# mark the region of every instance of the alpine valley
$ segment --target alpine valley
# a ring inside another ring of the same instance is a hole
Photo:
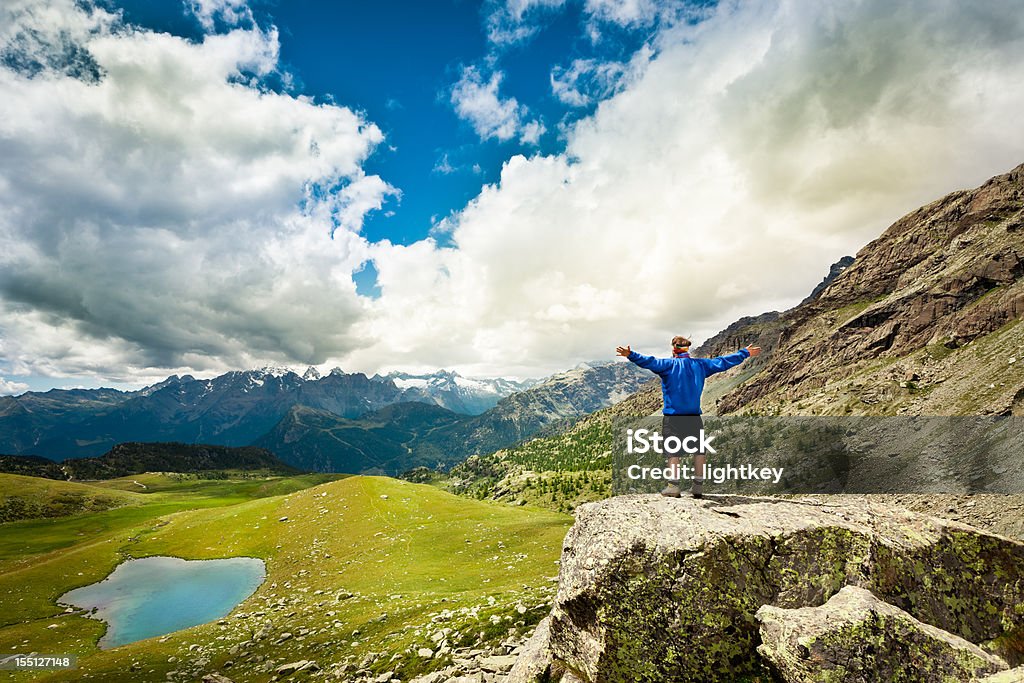
[[[266,682],[287,680],[398,683],[629,683],[637,681],[744,681],[762,683],[844,680],[1010,682],[1024,679],[1024,496],[1003,494],[733,495],[710,489],[703,500],[635,494],[610,497],[610,441],[614,419],[650,415],[662,408],[658,379],[622,361],[586,364],[526,387],[495,381],[488,390],[452,375],[370,377],[336,371],[324,377],[271,370],[234,372],[207,380],[178,376],[137,392],[71,390],[31,393],[0,401],[0,451],[83,460],[79,468],[38,458],[1,458],[0,495],[7,518],[0,535],[0,651],[10,654],[77,654],[76,671],[24,672],[18,680]],[[1024,169],[1023,165],[972,190],[957,191],[896,221],[854,257],[839,261],[812,295],[789,310],[740,319],[694,351],[703,357],[758,343],[762,355],[708,381],[704,408],[720,415],[987,415],[1012,421],[1024,411]],[[266,580],[224,618],[109,649],[98,647],[106,626],[91,613],[59,602],[66,591],[103,580],[126,559],[154,556],[205,559],[245,556],[265,561]],[[395,472],[414,466],[405,479],[336,473]],[[1019,466],[1000,474],[1019,483]]]

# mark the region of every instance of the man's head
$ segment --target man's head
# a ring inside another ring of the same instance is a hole
[[[691,343],[689,339],[683,336],[674,336],[671,342],[674,353],[683,353],[688,351],[691,345]]]

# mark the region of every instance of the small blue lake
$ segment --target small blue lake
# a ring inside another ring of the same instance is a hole
[[[157,556],[131,560],[122,563],[103,581],[69,591],[57,600],[62,603],[85,609],[97,608],[94,616],[108,623],[107,630],[98,645],[105,649],[172,632],[218,619],[228,614],[237,605],[254,593],[265,578],[266,572],[263,560],[247,557],[189,561],[174,557]]]

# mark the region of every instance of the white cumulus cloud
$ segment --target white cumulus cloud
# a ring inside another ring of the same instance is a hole
[[[493,139],[506,141],[516,138],[527,144],[536,144],[545,129],[540,121],[529,119],[529,109],[512,97],[501,97],[499,90],[504,74],[500,71],[493,71],[488,78],[475,66],[463,67],[460,79],[452,88],[451,101],[457,115],[470,123],[482,140]]]
[[[653,55],[652,49],[645,45],[634,54],[628,62],[604,61],[592,58],[579,58],[572,61],[568,67],[557,65],[551,70],[550,81],[552,92],[562,103],[574,107],[582,107],[607,98],[626,87],[640,75]]]
[[[550,14],[552,10],[559,10],[566,4],[566,0],[493,0],[486,5],[487,14],[486,28],[489,41],[499,47],[519,43],[533,36],[540,28],[540,21],[543,16]]]
[[[253,16],[247,0],[190,0],[188,7],[206,31],[213,31],[215,24],[215,19],[221,20],[225,25],[232,26],[244,25],[253,23]]]
[[[956,189],[973,186],[1024,161],[1024,130],[1017,123],[1024,106],[1024,14],[1019,3],[968,4],[954,1],[767,2],[723,3],[705,20],[667,25],[654,39],[655,54],[636,79],[571,128],[563,155],[509,158],[498,182],[445,222],[450,240],[442,246],[428,241],[400,248],[373,247],[382,293],[380,304],[359,326],[372,344],[351,354],[357,365],[462,365],[468,372],[536,374],[581,359],[611,356],[617,343],[659,352],[676,332],[706,338],[740,316],[787,307],[802,299],[841,255],[855,252],[904,213]]]
[[[439,225],[431,238],[410,244],[370,243],[359,233],[360,219],[398,191],[362,169],[382,135],[374,124],[346,107],[265,91],[248,80],[280,68],[274,31],[240,27],[197,43],[120,25],[115,16],[68,1],[21,0],[0,10],[3,63],[0,80],[0,353],[5,378],[31,373],[141,379],[175,370],[228,369],[269,362],[334,363],[359,371],[453,367],[467,374],[541,375],[591,358],[610,357],[618,343],[657,353],[676,332],[704,338],[741,316],[790,306],[805,296],[838,257],[854,252],[906,212],[956,189],[973,186],[1024,161],[1024,89],[1024,13],[1020,2],[972,3],[944,0],[722,3],[697,20],[653,22],[650,52],[629,62],[643,67],[605,80],[589,64],[561,80],[597,105],[593,114],[569,126],[563,154],[508,158],[497,181]],[[483,138],[527,140],[542,133],[519,102],[500,93],[501,75],[468,68],[452,93],[452,102]],[[350,274],[369,260],[378,274],[379,298],[357,297]]]
[[[655,0],[585,0],[585,11],[594,19],[612,22],[623,26],[646,25],[653,23],[668,8],[674,8],[680,3],[660,3]]]
[[[355,293],[350,272],[365,260],[366,241],[357,234],[363,214],[380,206],[393,189],[379,177],[365,174],[361,165],[383,137],[379,129],[352,110],[245,84],[277,69],[279,44],[275,30],[238,29],[197,42],[122,25],[117,17],[71,0],[19,2],[0,11],[5,59],[0,69],[0,298],[0,334],[5,338],[3,360],[13,374],[98,375],[130,380],[159,368],[224,369],[272,359],[316,363],[353,348],[348,329],[364,313],[364,303]]]
[[[29,389],[28,385],[24,383],[9,381],[1,377],[0,378],[0,395],[17,395],[23,393]]]

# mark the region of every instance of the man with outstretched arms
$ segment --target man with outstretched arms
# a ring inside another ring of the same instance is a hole
[[[701,418],[701,397],[706,378],[740,364],[747,358],[759,355],[760,347],[748,346],[733,353],[709,359],[691,357],[689,353],[691,341],[682,335],[672,338],[672,358],[658,358],[637,353],[628,346],[617,348],[617,354],[626,358],[640,367],[650,370],[660,376],[662,382],[663,400],[663,437],[674,435],[681,439],[698,435],[703,426]],[[694,456],[695,477],[692,486],[692,493],[695,498],[702,498],[703,476],[705,457],[702,453]],[[679,481],[675,480],[668,483],[661,495],[673,497],[680,497]],[[668,465],[678,467],[680,456],[668,456]]]

